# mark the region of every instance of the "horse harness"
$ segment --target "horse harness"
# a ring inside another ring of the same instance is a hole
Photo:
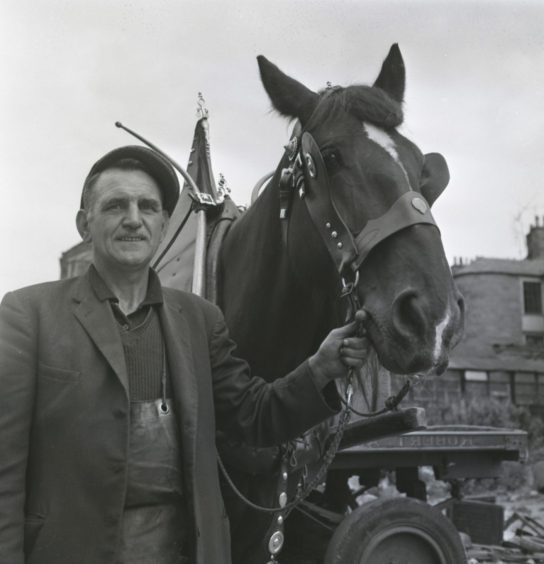
[[[356,312],[361,306],[357,290],[360,277],[361,266],[373,248],[389,237],[405,228],[418,224],[429,224],[438,227],[432,215],[429,205],[422,194],[411,188],[396,199],[386,212],[377,218],[369,220],[359,234],[354,236],[337,209],[332,196],[331,184],[319,146],[311,134],[306,131],[300,133],[298,122],[293,136],[285,148],[289,165],[282,169],[279,184],[280,216],[283,243],[287,248],[287,242],[290,210],[295,193],[305,202],[308,213],[339,275],[342,287],[340,297],[346,299],[348,303],[346,322],[353,320]],[[409,379],[395,396],[387,398],[383,409],[368,413],[360,413],[350,406],[353,389],[353,369],[350,369],[346,394],[346,399],[342,401],[348,410],[362,417],[371,417],[395,409],[409,391],[411,384]],[[359,327],[358,331],[359,337],[364,333],[364,327]]]
[[[279,192],[283,237],[286,243],[288,222],[293,195],[297,190],[300,199],[304,201],[310,216],[344,284],[355,281],[359,270],[370,251],[382,241],[399,231],[416,224],[431,224],[438,228],[430,210],[430,206],[419,192],[410,190],[401,195],[381,217],[369,220],[361,232],[355,237],[340,215],[334,202],[327,170],[318,145],[310,132],[303,132],[300,137],[293,137],[286,149],[290,165],[283,169],[281,174]]]
[[[411,189],[400,196],[382,216],[369,220],[359,235],[354,236],[342,218],[333,200],[330,181],[320,149],[312,135],[307,131],[293,137],[286,147],[288,166],[282,169],[279,184],[280,215],[283,244],[287,248],[287,241],[290,211],[295,194],[304,201],[310,217],[334,264],[342,285],[340,297],[348,300],[347,322],[353,319],[356,312],[361,306],[357,291],[361,266],[373,248],[396,232],[416,224],[430,224],[438,228],[425,198],[418,192]],[[396,409],[411,387],[411,381],[407,381],[395,395],[388,398],[383,409],[368,413],[360,413],[351,406],[353,387],[354,370],[350,368],[345,398],[340,398],[345,408],[340,415],[337,428],[323,456],[321,466],[312,479],[299,490],[292,501],[288,502],[286,493],[288,476],[289,460],[293,453],[289,448],[284,449],[277,488],[279,507],[265,507],[254,504],[241,493],[231,479],[219,457],[219,465],[231,488],[246,504],[256,510],[275,514],[267,535],[270,564],[277,564],[277,556],[283,547],[284,539],[283,526],[285,519],[322,481],[339,447],[346,426],[352,412],[363,417],[371,417]],[[358,327],[359,336],[364,333],[364,327]]]

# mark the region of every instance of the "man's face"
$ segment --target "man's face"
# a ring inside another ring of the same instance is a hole
[[[101,173],[91,191],[88,210],[80,210],[77,220],[78,228],[84,238],[93,242],[95,266],[110,270],[136,271],[147,269],[165,233],[168,222],[168,214],[162,209],[161,195],[158,185],[147,173],[137,170],[108,169]]]

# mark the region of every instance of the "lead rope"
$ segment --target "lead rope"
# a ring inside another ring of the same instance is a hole
[[[291,502],[287,501],[288,462],[293,454],[289,448],[284,449],[282,457],[278,490],[278,506],[272,507],[266,507],[255,503],[245,496],[237,487],[228,473],[218,452],[217,454],[218,464],[225,479],[237,497],[248,506],[256,511],[275,514],[268,543],[269,559],[268,564],[279,564],[276,557],[283,547],[284,541],[284,521],[293,510],[318,486],[322,483],[329,467],[337,453],[346,427],[349,422],[352,413],[362,417],[371,417],[395,410],[412,386],[412,382],[408,380],[397,394],[386,399],[384,409],[366,413],[358,412],[352,405],[354,390],[355,370],[352,366],[348,371],[345,397],[340,396],[340,400],[344,408],[341,412],[333,438],[330,442],[322,459],[322,463],[319,469],[312,479],[299,488]],[[348,282],[342,277],[342,287],[341,298],[346,298],[349,302],[346,323],[353,320],[360,304],[356,291],[360,273],[356,271],[353,281]],[[359,336],[365,335],[365,330],[360,322],[355,333]]]
[[[292,501],[287,501],[288,462],[292,454],[288,448],[283,451],[278,492],[278,507],[266,507],[255,503],[246,497],[237,487],[228,473],[220,456],[217,453],[218,465],[225,479],[237,497],[250,507],[256,511],[275,514],[272,526],[272,532],[268,541],[269,560],[268,564],[277,564],[276,556],[282,549],[284,542],[284,534],[283,529],[285,520],[292,510],[296,508],[325,478],[326,473],[338,450],[346,427],[350,419],[353,409],[351,405],[353,396],[353,387],[352,383],[355,373],[354,369],[350,368],[348,372],[348,385],[346,391],[346,398],[341,398],[342,403],[345,407],[340,414],[335,433],[326,450],[320,468],[311,480],[305,483],[304,487],[299,489]],[[351,296],[356,306],[357,299],[353,295],[358,279],[358,272],[355,279],[350,285],[344,283],[343,296]],[[352,307],[349,313],[353,319],[356,309]],[[361,334],[364,329],[360,326],[357,333]]]
[[[218,465],[225,479],[237,497],[244,503],[256,511],[276,514],[271,527],[272,531],[268,541],[269,560],[268,564],[279,564],[276,557],[283,547],[284,541],[284,521],[293,510],[318,486],[322,483],[329,468],[337,453],[346,427],[349,422],[352,413],[364,417],[372,417],[396,409],[398,405],[407,394],[412,384],[409,379],[397,394],[388,398],[383,409],[372,412],[362,413],[352,407],[354,388],[355,370],[352,366],[348,371],[347,382],[345,397],[340,396],[340,400],[344,408],[341,412],[333,438],[330,442],[322,459],[322,464],[313,478],[300,488],[291,501],[287,501],[288,462],[292,454],[289,448],[283,450],[278,491],[278,507],[267,507],[254,503],[243,494],[234,483],[227,471],[219,454],[217,452]],[[349,305],[346,323],[354,319],[356,311],[361,307],[356,291],[360,273],[356,271],[353,281],[348,282],[342,277],[342,288],[341,297],[348,299]],[[356,332],[358,336],[363,336],[365,329],[360,323]]]
[[[298,491],[292,501],[287,502],[288,461],[290,457],[289,449],[284,449],[281,466],[278,497],[278,507],[267,507],[256,504],[247,498],[237,487],[228,473],[218,453],[217,457],[219,466],[224,477],[235,494],[247,505],[257,511],[275,514],[272,525],[272,531],[268,540],[269,560],[267,564],[279,564],[276,557],[283,547],[284,541],[284,523],[290,512],[294,509],[324,480],[326,473],[338,450],[344,431],[351,416],[350,406],[353,395],[348,393],[346,400],[346,408],[342,410],[334,436],[323,457],[321,466],[315,476]],[[349,378],[354,369],[349,369]]]
[[[351,405],[351,401],[354,391],[355,369],[350,369],[348,376],[346,390],[346,399],[340,395],[340,400],[347,410],[360,417],[374,417],[397,409],[398,406],[411,389],[413,383],[409,378],[397,393],[387,398],[382,409],[368,412],[361,412],[357,410]],[[340,297],[348,300],[348,308],[346,318],[346,323],[354,319],[356,313],[361,307],[357,292],[355,291],[359,281],[359,271],[357,270],[352,281],[348,282],[343,276],[341,280],[342,284],[342,289]],[[357,330],[357,334],[360,338],[365,335],[365,330],[361,323]]]
[[[269,560],[267,564],[279,564],[276,558],[284,544],[284,522],[293,509],[297,508],[312,491],[322,483],[330,465],[334,459],[338,450],[346,427],[350,419],[352,411],[351,405],[353,394],[353,387],[351,383],[354,376],[354,369],[350,368],[348,372],[348,385],[346,393],[346,399],[342,398],[342,403],[345,407],[340,414],[335,433],[323,456],[321,466],[312,479],[306,482],[304,486],[299,488],[292,501],[288,502],[287,497],[287,489],[289,461],[294,454],[290,448],[285,448],[282,457],[277,493],[278,497],[278,507],[266,507],[255,503],[246,497],[237,487],[228,473],[218,452],[218,465],[225,479],[237,497],[244,503],[256,511],[274,514],[274,519],[268,530],[268,544]]]
[[[335,456],[342,438],[345,428],[351,416],[351,410],[347,408],[341,412],[333,440],[329,444],[327,450],[323,456],[323,460],[322,465],[312,480],[308,482],[304,488],[299,491],[291,502],[287,502],[286,492],[282,491],[279,496],[279,505],[275,507],[267,507],[256,504],[247,498],[237,487],[228,473],[219,454],[217,454],[218,462],[220,468],[227,482],[237,496],[246,504],[250,507],[260,512],[275,513],[281,512],[287,514],[291,512],[296,506],[304,500],[315,487],[321,483],[329,466],[332,462]],[[286,460],[290,458],[289,449],[284,449],[283,459]],[[346,404],[348,407],[351,402],[351,395],[347,395]],[[287,477],[282,473],[282,478],[286,483]],[[282,471],[285,472],[284,468],[282,463]]]

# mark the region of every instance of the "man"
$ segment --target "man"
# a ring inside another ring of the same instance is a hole
[[[288,440],[339,410],[338,400],[332,379],[346,375],[346,366],[360,366],[366,353],[366,341],[355,336],[355,322],[330,333],[315,355],[290,374],[272,384],[250,377],[247,365],[235,356],[221,313],[216,307],[193,295],[162,287],[149,265],[163,237],[180,189],[174,170],[162,157],[144,147],[130,146],[114,150],[96,162],[86,179],[76,223],[82,238],[93,243],[93,264],[84,276],[25,288],[6,295],[0,308],[0,564],[228,564],[230,560],[228,524],[219,489],[215,444],[215,427],[257,445],[270,445]]]

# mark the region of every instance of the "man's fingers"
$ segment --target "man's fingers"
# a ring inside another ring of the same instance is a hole
[[[363,337],[355,337],[347,338],[348,337],[342,339],[341,347],[345,349],[347,348],[356,349],[362,349],[367,348],[369,343],[367,338]]]
[[[363,309],[359,310],[358,310],[355,315],[355,321],[363,323],[368,320],[368,313]]]
[[[349,336],[354,335],[359,326],[364,323],[368,318],[368,313],[364,310],[358,310],[355,315],[355,320],[343,326],[339,327],[335,329],[331,332],[340,337],[345,336]],[[364,331],[364,325],[363,328]]]
[[[350,367],[358,368],[362,367],[364,363],[364,359],[359,358],[347,357],[341,357],[341,360],[344,365]]]
[[[332,330],[330,333],[340,338],[346,336],[346,337],[354,334],[357,328],[357,321],[353,321],[343,326],[339,327]]]
[[[365,359],[368,355],[368,349],[366,348],[357,349],[347,348],[342,348],[339,355],[343,358],[348,358]]]

